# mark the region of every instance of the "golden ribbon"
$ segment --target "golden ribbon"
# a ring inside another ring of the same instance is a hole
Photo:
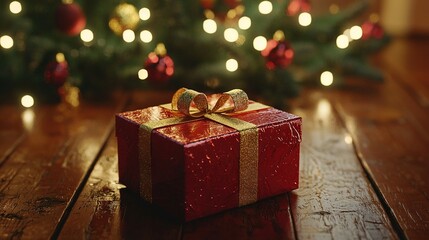
[[[139,132],[139,145],[140,177],[141,181],[140,188],[140,196],[148,202],[152,202],[151,138],[151,133],[154,129],[191,121],[189,117],[198,118],[203,117],[235,129],[240,133],[239,185],[239,206],[252,203],[257,200],[258,166],[258,130],[256,125],[236,118],[228,114],[239,112],[244,112],[268,108],[268,106],[258,103],[253,103],[249,105],[249,101],[247,95],[243,90],[235,89],[224,93],[220,95],[213,107],[209,106],[208,98],[205,94],[185,88],[180,88],[173,96],[171,104],[165,104],[160,106],[165,108],[183,113],[185,117],[174,117],[155,121],[151,121],[141,124]],[[229,106],[227,102],[233,102]]]

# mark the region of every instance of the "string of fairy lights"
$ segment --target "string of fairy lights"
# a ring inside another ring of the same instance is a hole
[[[239,46],[243,44],[246,40],[244,36],[240,34],[238,29],[245,31],[252,27],[252,19],[244,14],[244,7],[240,4],[237,8],[231,9],[227,12],[226,17],[232,19],[240,16],[236,22],[236,27],[228,27],[224,29],[223,36],[225,40],[230,43],[235,43]],[[356,25],[349,28],[345,29],[343,33],[338,36],[335,43],[339,49],[345,49],[349,46],[351,42],[356,41],[362,38],[363,32],[360,26]],[[214,34],[220,29],[216,20],[214,12],[207,9],[204,13],[205,17],[202,22],[201,27],[206,34]],[[93,42],[96,37],[91,29],[86,28],[81,31],[79,35],[84,45],[88,46]],[[267,46],[268,39],[264,36],[260,35],[255,37],[252,41],[253,47],[256,51],[262,52]],[[308,12],[300,12],[297,17],[298,24],[303,27],[307,27],[311,25],[312,21],[312,15]],[[258,8],[259,13],[263,15],[267,15],[273,12],[273,3],[267,0],[264,0],[259,3]],[[320,74],[320,84],[327,87],[334,83],[334,74],[327,70]],[[0,47],[7,50],[14,47],[14,40],[12,36],[6,35],[0,36]],[[136,32],[132,29],[126,29],[122,31],[121,36],[124,42],[129,43],[136,41]],[[225,70],[232,72],[237,71],[241,65],[235,58],[230,58],[225,61]],[[142,43],[149,43],[153,41],[154,37],[150,30],[144,29],[137,35]],[[145,7],[138,10],[139,21],[148,21],[151,17],[151,12],[149,8]],[[12,14],[18,14],[22,12],[22,4],[18,1],[12,1],[9,5],[9,9]],[[21,99],[22,106],[28,108],[33,106],[35,102],[33,97],[29,95],[24,95]],[[139,79],[144,80],[148,78],[148,71],[142,67],[137,74]],[[330,5],[330,11],[333,15],[339,10],[337,5]],[[111,23],[108,24],[112,28]]]

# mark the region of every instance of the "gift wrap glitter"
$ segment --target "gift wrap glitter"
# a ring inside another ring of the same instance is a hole
[[[118,142],[119,180],[130,190],[138,194],[144,199],[161,208],[166,212],[180,220],[188,221],[233,208],[248,204],[298,188],[299,172],[299,156],[301,137],[301,118],[297,116],[270,107],[263,109],[242,113],[236,113],[229,117],[255,125],[255,134],[243,135],[237,130],[207,118],[202,118],[183,120],[183,114],[158,106],[116,114],[116,133]],[[145,123],[161,121],[166,119],[180,119],[180,123],[153,129],[150,133],[150,142],[141,142],[141,128]],[[243,141],[242,137],[255,138],[255,142],[249,146],[240,145]],[[142,154],[150,154],[150,163],[145,163],[140,160]],[[145,195],[149,187],[150,199]],[[241,187],[251,191],[240,191]],[[256,156],[256,161],[250,160]]]

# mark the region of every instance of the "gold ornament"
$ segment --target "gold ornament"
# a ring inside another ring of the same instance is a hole
[[[127,3],[121,3],[115,8],[111,18],[109,21],[109,26],[110,28],[115,34],[120,35],[126,30],[129,29],[134,30],[138,24],[140,19],[139,16],[137,9],[132,5]]]

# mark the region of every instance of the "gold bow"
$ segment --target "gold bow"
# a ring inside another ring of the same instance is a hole
[[[247,109],[249,102],[248,96],[243,90],[239,89],[235,89],[221,94],[212,108],[209,107],[208,99],[206,95],[191,89],[181,88],[175,92],[172,99],[171,106],[173,110],[177,110],[187,116],[196,117],[200,117],[206,114],[215,113],[229,113],[241,111]],[[232,106],[226,106],[227,101],[232,101]]]

